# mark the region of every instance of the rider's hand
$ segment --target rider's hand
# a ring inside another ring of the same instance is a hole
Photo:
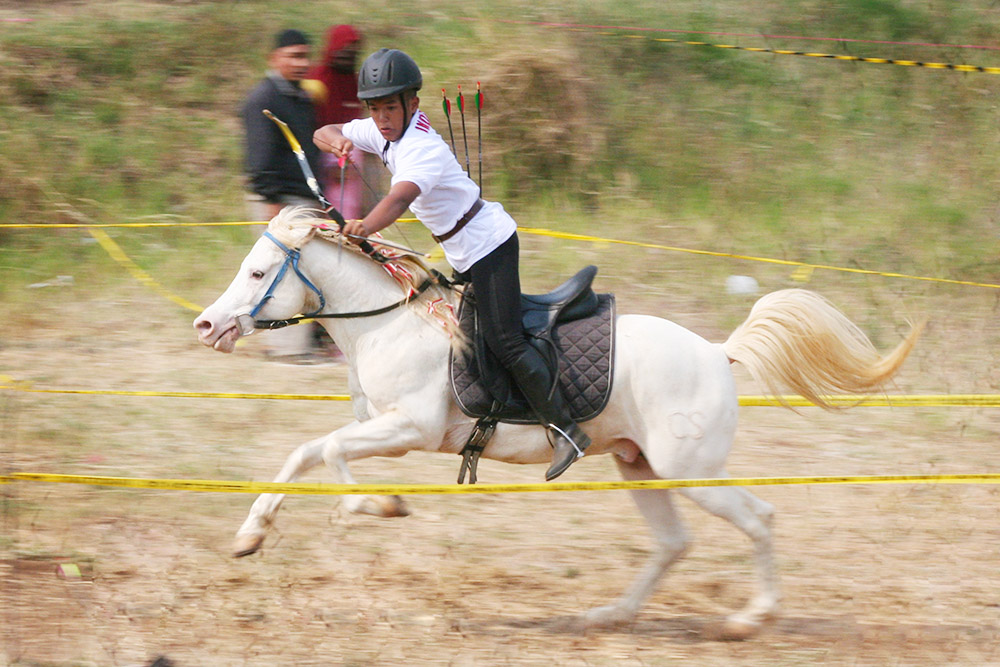
[[[331,153],[338,157],[348,157],[353,148],[353,143],[343,135],[337,127],[330,125],[321,128],[315,131],[313,137],[313,141],[320,150]]]
[[[344,234],[362,237],[367,237],[369,233],[361,220],[347,220],[343,230]],[[360,243],[359,239],[348,239],[356,243]]]

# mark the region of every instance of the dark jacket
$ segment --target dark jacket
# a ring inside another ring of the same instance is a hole
[[[321,178],[319,170],[319,150],[311,139],[316,128],[314,107],[307,93],[295,83],[287,81],[275,73],[271,73],[249,93],[242,109],[242,116],[245,129],[245,167],[248,177],[248,189],[275,204],[281,195],[298,195],[314,199],[295,155],[279,127],[262,113],[262,109],[268,109],[287,124],[299,142],[316,177]]]

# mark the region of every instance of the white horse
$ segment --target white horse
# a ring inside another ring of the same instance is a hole
[[[726,477],[725,463],[736,429],[738,404],[730,363],[741,362],[774,396],[787,387],[825,408],[824,394],[876,392],[900,367],[919,335],[918,326],[889,354],[881,357],[863,333],[824,298],[810,291],[791,289],[764,295],[724,344],[714,344],[672,322],[652,316],[622,315],[617,318],[612,396],[602,414],[584,425],[593,442],[586,455],[612,454],[625,480]],[[274,481],[291,482],[323,462],[340,483],[355,483],[348,462],[372,456],[400,456],[414,450],[459,454],[475,422],[462,413],[451,394],[448,357],[454,339],[426,312],[433,301],[455,302],[454,293],[436,286],[404,305],[375,316],[320,320],[347,358],[355,421],[295,449]],[[302,313],[344,313],[379,309],[402,300],[403,290],[384,268],[352,247],[317,237],[317,219],[307,211],[287,208],[269,223],[270,236],[258,239],[228,289],[194,321],[200,342],[222,352],[232,352],[239,337],[253,330],[246,325],[251,310],[257,318],[284,319]],[[723,632],[731,638],[748,637],[777,612],[780,597],[772,557],[772,506],[739,487],[678,488],[681,494],[742,530],[753,543],[757,589],[747,606],[727,619]],[[685,553],[688,540],[669,489],[631,492],[655,539],[655,549],[643,573],[615,604],[591,610],[582,620],[589,626],[613,625],[631,620],[669,566]],[[518,464],[549,463],[552,451],[541,426],[500,424],[482,456]],[[236,537],[235,556],[248,555],[259,548],[284,496],[265,493],[257,498]],[[408,514],[400,497],[344,496],[349,511],[387,517]],[[287,270],[288,254],[278,243],[299,254],[297,271]],[[397,262],[423,281],[419,266],[404,259]]]

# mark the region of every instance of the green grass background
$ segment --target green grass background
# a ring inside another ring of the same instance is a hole
[[[877,0],[710,2],[405,1],[379,5],[339,2],[112,2],[32,3],[0,9],[0,24],[0,223],[158,220],[211,221],[243,219],[239,102],[261,75],[272,35],[281,27],[299,26],[320,42],[328,25],[349,21],[364,31],[366,51],[388,45],[412,52],[425,72],[424,108],[443,135],[447,131],[438,91],[462,86],[471,99],[477,81],[484,81],[485,195],[503,201],[523,225],[717,251],[975,281],[1000,282],[997,259],[1000,76],[754,53],[655,41],[664,38],[941,62],[1000,65],[1000,52],[931,44],[997,44],[1000,10],[990,1]],[[22,286],[72,269],[77,281],[111,267],[102,251],[77,232],[0,230],[0,298],[15,304],[33,300]],[[183,292],[203,282],[207,274],[190,265],[190,248],[208,260],[247,238],[241,229],[114,231],[130,256]],[[620,268],[629,281],[692,261],[667,254],[636,263],[635,252],[539,242],[532,246],[562,272],[592,255]],[[752,270],[699,258],[691,275],[672,276],[674,283]],[[640,27],[692,32],[552,27],[541,23]],[[863,41],[806,41],[765,35],[832,37]],[[413,244],[430,245],[417,231],[408,233]]]

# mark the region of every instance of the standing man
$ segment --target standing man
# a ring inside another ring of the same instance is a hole
[[[245,168],[247,175],[247,213],[253,221],[270,220],[285,206],[298,205],[322,208],[307,184],[295,155],[278,126],[261,112],[267,108],[287,124],[298,140],[314,173],[320,174],[320,152],[311,140],[317,124],[312,100],[300,84],[310,68],[310,42],[307,36],[298,30],[286,29],[276,35],[273,49],[269,55],[267,75],[249,94],[242,108],[242,117],[245,129]],[[268,332],[268,356],[280,361],[303,364],[319,363],[316,322]]]
[[[312,100],[300,85],[310,66],[310,43],[308,37],[298,30],[288,29],[276,34],[274,47],[269,56],[267,75],[249,94],[242,108],[242,116],[246,134],[245,168],[248,178],[250,212],[255,220],[269,220],[287,205],[320,206],[303,176],[295,155],[277,126],[261,112],[267,108],[287,124],[300,143],[314,172],[319,174],[320,152],[310,140],[316,128],[316,118]]]

